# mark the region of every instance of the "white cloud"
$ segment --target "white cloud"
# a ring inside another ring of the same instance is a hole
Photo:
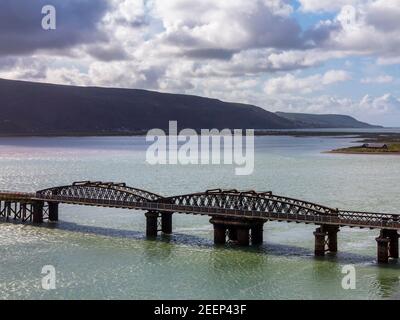
[[[336,1],[328,0],[299,0],[299,1],[301,5],[300,10],[301,10],[305,12],[329,12],[336,11],[340,10],[343,6],[349,5],[353,5],[357,4],[360,0],[334,0]]]
[[[337,50],[347,50],[350,54],[365,55],[376,55],[382,61],[396,57],[400,54],[400,7],[397,0],[377,0],[373,1],[361,2],[356,8],[354,22],[349,26],[343,25],[339,22],[346,20],[347,12],[341,10],[336,19],[342,27],[331,32],[330,39],[324,43],[325,49],[334,48]]]
[[[375,114],[377,115],[382,114],[386,114],[390,112],[400,112],[400,100],[392,95],[390,94],[386,94],[380,97],[374,98],[368,95],[364,96],[360,103],[360,107],[365,110],[366,110],[371,114]],[[400,119],[398,119],[397,122],[400,123]]]
[[[374,84],[374,83],[378,84],[382,84],[389,83],[393,82],[394,78],[392,76],[386,75],[379,75],[381,76],[373,77],[369,77],[363,78],[359,81],[362,83],[367,84]]]
[[[397,97],[382,94],[387,91],[385,85],[395,80],[386,74],[382,65],[400,64],[400,11],[399,0],[299,0],[302,8],[293,16],[293,7],[285,0],[223,1],[199,0],[109,0],[110,8],[97,27],[107,37],[98,42],[75,44],[69,48],[50,52],[40,51],[31,56],[0,57],[0,77],[70,84],[152,89],[170,92],[196,94],[232,101],[250,103],[274,110],[307,110],[311,112],[349,113],[363,117],[381,109],[382,113],[395,114]],[[351,74],[354,78],[359,72],[351,72],[359,66],[360,57],[374,58],[377,62],[373,72],[367,70],[365,78],[358,78],[353,84],[365,89],[360,83],[379,83],[380,97],[367,96],[361,102],[345,97],[314,97],[333,84],[349,80]],[[337,14],[336,18],[319,22],[313,27],[303,33],[296,18],[305,13],[331,12]],[[342,5],[354,5],[356,10],[356,20],[352,28],[343,28],[340,22],[345,14],[341,11]],[[333,70],[308,76],[300,76],[302,69],[309,69],[308,74],[312,74],[313,68],[329,62],[329,68],[338,69],[347,60],[343,70]]]
[[[299,93],[308,94],[321,89],[326,86],[334,83],[339,82],[350,80],[350,76],[347,71],[339,70],[331,70],[323,74],[318,74],[306,77],[300,78],[297,77],[292,74],[286,74],[285,76],[279,77],[274,78],[267,81],[265,85],[265,92],[268,94],[278,94]]]
[[[378,58],[377,63],[379,65],[391,65],[400,64],[400,58],[399,56],[395,57],[390,57],[390,56],[388,57],[382,57]]]
[[[300,38],[301,30],[297,22],[289,16],[293,9],[283,1],[277,0],[265,0],[243,1],[236,0],[224,1],[204,0],[200,1],[194,0],[155,0],[154,12],[162,22],[165,29],[159,40],[164,44],[180,47],[188,55],[206,56],[212,48],[215,55],[215,49],[238,51],[254,48],[296,48],[301,46],[302,42]]]
[[[304,113],[327,114],[344,114],[353,116],[362,121],[374,124],[383,124],[387,126],[400,127],[400,99],[390,94],[383,94],[385,95],[374,97],[367,95],[358,100],[325,95],[313,97],[294,96],[286,97],[270,97],[265,100],[265,104],[268,106],[267,109],[275,111],[297,112]]]

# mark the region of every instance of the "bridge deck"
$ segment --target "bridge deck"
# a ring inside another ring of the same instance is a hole
[[[7,201],[29,203],[40,201],[60,203],[75,205],[104,207],[139,210],[177,213],[199,215],[228,217],[232,218],[280,221],[320,225],[320,224],[362,228],[396,230],[400,230],[400,215],[394,214],[379,213],[336,210],[327,211],[326,207],[316,205],[298,200],[280,197],[269,194],[262,199],[266,203],[263,208],[260,207],[249,210],[256,204],[244,205],[241,202],[241,208],[235,210],[236,202],[234,206],[229,201],[221,202],[221,196],[218,203],[205,202],[205,204],[191,203],[196,205],[180,204],[175,204],[181,196],[172,198],[161,198],[153,200],[146,200],[136,199],[127,201],[119,200],[57,195],[50,195],[35,193],[0,191],[0,201]],[[309,208],[316,206],[323,209],[323,213],[313,209]],[[267,197],[272,204],[268,205],[266,202]],[[284,199],[279,201],[275,199]]]

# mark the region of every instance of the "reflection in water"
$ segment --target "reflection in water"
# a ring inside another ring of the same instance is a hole
[[[392,265],[384,266],[380,266],[377,273],[376,278],[373,284],[374,288],[378,291],[380,296],[385,299],[399,299],[400,287],[400,266],[394,263],[397,261],[391,261]]]

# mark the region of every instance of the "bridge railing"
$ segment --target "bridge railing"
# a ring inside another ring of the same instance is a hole
[[[17,192],[4,190],[0,190],[0,198],[3,199],[25,199],[30,199],[34,197],[35,197],[35,193]]]
[[[209,215],[232,216],[240,217],[248,219],[257,219],[294,222],[321,224],[333,224],[341,226],[346,226],[366,228],[385,228],[400,229],[400,215],[380,213],[361,212],[351,211],[336,211],[331,214],[327,213],[324,214],[310,210],[301,210],[276,211],[275,208],[266,208],[266,210],[254,210],[227,208],[208,206],[188,205],[168,203],[161,201],[138,202],[107,199],[93,199],[81,197],[76,197],[56,195],[49,195],[37,193],[29,193],[6,191],[0,191],[0,200],[23,200],[57,202],[69,204],[73,204],[95,206],[104,206],[130,209],[143,210],[166,211],[171,212],[188,213],[198,215]]]

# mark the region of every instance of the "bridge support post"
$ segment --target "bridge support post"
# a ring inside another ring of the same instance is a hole
[[[56,222],[58,221],[59,205],[58,203],[49,202],[48,204],[49,206],[49,221],[52,222]]]
[[[322,225],[314,231],[315,241],[315,256],[324,256],[327,251],[334,253],[338,252],[337,234],[339,231],[339,227],[334,225]]]
[[[389,258],[399,259],[399,235],[396,230],[382,229],[378,238],[376,238],[378,249],[377,247],[378,261],[380,263],[387,263]]]
[[[44,202],[42,201],[38,201],[33,204],[33,223],[34,223],[38,224],[43,223],[43,212]]]
[[[214,228],[214,244],[218,245],[222,245],[226,243],[226,231],[227,229],[225,225],[219,224],[213,224]]]
[[[399,237],[400,237],[396,230],[391,230],[390,237],[389,235],[390,240],[389,247],[389,255],[391,258],[398,259],[399,257]]]
[[[27,205],[26,203],[22,203],[20,204],[21,208],[21,218],[23,222],[25,221],[27,212]]]
[[[167,235],[172,234],[172,213],[161,213],[161,225],[162,233]]]
[[[376,237],[377,245],[377,257],[378,263],[388,263],[389,255],[389,246],[390,238],[388,238],[386,233],[385,230],[381,230],[380,235],[377,239]]]
[[[228,234],[229,240],[233,242],[237,242],[238,239],[237,234],[237,229],[234,227],[229,227],[228,230]]]
[[[245,226],[241,226],[237,228],[237,240],[239,245],[242,246],[249,246],[250,240],[250,228]]]
[[[323,232],[322,227],[320,227],[314,232],[315,240],[315,249],[314,251],[316,256],[324,256],[326,251],[326,234],[327,233]]]
[[[5,217],[7,221],[11,215],[12,210],[11,206],[11,202],[7,201],[5,203]]]
[[[252,245],[261,245],[263,242],[263,224],[257,224],[251,227],[251,237]]]
[[[339,227],[335,226],[329,226],[327,227],[328,243],[328,251],[334,253],[338,251],[337,235],[339,231]]]
[[[240,219],[212,217],[210,221],[214,227],[214,244],[225,244],[228,235],[229,240],[236,243],[240,246],[249,246],[251,241],[252,245],[260,245],[263,241],[263,224],[266,222],[262,220],[251,220]]]
[[[148,211],[150,212],[146,212],[145,217],[146,215],[146,237],[151,238],[156,238],[158,233],[158,220],[159,214],[158,212]]]

